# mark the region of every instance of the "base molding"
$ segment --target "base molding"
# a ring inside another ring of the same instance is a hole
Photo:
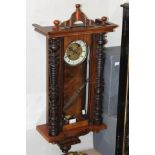
[[[71,146],[77,144],[81,142],[81,140],[79,138],[80,136],[85,135],[92,131],[95,132],[99,132],[99,131],[107,128],[108,127],[104,124],[98,125],[88,125],[81,127],[83,128],[77,127],[75,128],[62,131],[60,133],[58,136],[49,136],[48,131],[48,124],[42,124],[44,125],[40,125],[36,127],[37,131],[50,143],[57,144],[60,148],[62,151],[62,152],[66,153],[70,150]]]

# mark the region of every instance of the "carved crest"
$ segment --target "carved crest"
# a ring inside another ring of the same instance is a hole
[[[68,27],[73,27],[73,26],[75,22],[80,22],[78,21],[82,22],[84,26],[89,26],[95,23],[93,20],[87,18],[87,16],[82,12],[80,8],[82,6],[79,4],[74,5],[76,6],[76,11],[72,14],[70,19],[66,21],[64,21],[61,25],[61,26]]]
[[[87,18],[87,16],[82,12],[80,8],[82,6],[79,4],[74,5],[76,6],[76,11],[72,14],[70,19],[65,21],[60,24],[61,23],[57,20],[54,21],[54,23],[55,27],[52,29],[57,30],[59,30],[59,24],[60,26],[60,27],[69,28],[76,26],[74,24],[77,22],[82,22],[83,24],[83,26],[90,26],[94,24],[95,24],[94,20]]]

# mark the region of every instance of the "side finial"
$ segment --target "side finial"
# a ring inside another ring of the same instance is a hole
[[[104,22],[107,22],[108,18],[104,16],[100,19]]]
[[[53,24],[54,22],[54,26],[53,29],[55,30],[59,30],[59,24],[60,24],[59,20],[54,20]]]

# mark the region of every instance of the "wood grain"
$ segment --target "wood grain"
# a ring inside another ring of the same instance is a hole
[[[83,73],[85,69],[82,62],[82,64],[72,67],[74,66],[69,66],[68,64],[64,64],[64,105],[74,93],[82,84],[83,86],[83,84],[85,80],[83,74]],[[73,103],[74,106],[70,107],[66,112],[65,110],[65,114],[69,115],[73,115],[77,117],[80,117],[82,109],[83,99],[84,99],[83,94],[82,92]],[[80,36],[76,36],[66,37],[64,39],[64,52],[65,54],[65,49],[67,49],[68,45],[72,42],[76,40],[82,40],[87,43],[88,46],[90,46],[91,39],[90,35],[78,35]]]
[[[109,32],[113,32],[116,27],[118,27],[118,25],[111,23],[109,23],[105,25],[100,26],[102,25],[96,25],[89,27],[78,27],[69,29],[65,29],[60,27],[59,31],[53,31],[53,26],[41,26],[37,24],[33,24],[34,28],[35,26],[35,31],[36,31],[48,37],[63,37],[67,36],[80,35],[89,34]]]
[[[63,126],[63,131],[69,130],[72,129],[81,127],[89,125],[88,124],[88,120],[82,120],[84,121],[79,121],[75,123],[66,125]]]
[[[49,136],[48,133],[48,124],[42,124],[44,125],[40,125],[36,127],[37,131],[50,143],[55,143],[53,144],[59,143],[59,141],[73,137],[77,137],[87,134],[91,131],[95,132],[99,132],[99,131],[107,128],[108,127],[104,124],[100,125],[92,126],[87,125],[82,127],[82,128],[80,127],[68,130],[67,130],[60,132],[61,133],[57,136]]]

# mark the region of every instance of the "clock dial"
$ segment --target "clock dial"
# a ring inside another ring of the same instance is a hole
[[[78,40],[73,42],[67,47],[64,57],[64,61],[68,64],[74,66],[75,66],[81,63],[86,59],[87,55],[87,45],[84,41],[80,40]]]

